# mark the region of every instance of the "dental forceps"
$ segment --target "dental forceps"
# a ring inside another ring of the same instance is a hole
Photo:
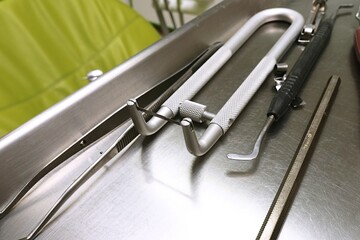
[[[23,238],[29,240],[36,238],[36,237],[61,207],[72,195],[75,191],[111,159],[118,153],[130,144],[135,139],[139,136],[133,124],[128,124],[129,125],[121,134],[116,137],[116,139],[94,163],[90,166],[67,188],[42,219],[31,232],[27,237]],[[185,67],[186,71],[168,88],[153,102],[147,107],[147,111],[156,111],[164,101],[192,75],[200,66],[222,46],[222,42],[216,42],[210,46],[197,57],[187,66]],[[179,77],[179,72],[174,75]],[[171,78],[163,81],[169,81]],[[184,70],[180,70],[181,74]],[[148,119],[148,116],[144,117]]]
[[[101,122],[91,130],[71,145],[60,154],[52,160],[29,180],[11,199],[0,211],[0,219],[4,217],[41,179],[69,158],[78,152],[101,138],[117,127],[123,124],[128,120],[129,116],[127,112],[127,108],[123,106],[116,111],[110,116]],[[152,88],[137,97],[136,99],[143,104],[147,105],[153,102],[151,106],[151,110],[155,110],[159,108],[162,103],[185,81],[215,52],[222,46],[222,43],[218,42],[213,44],[203,51],[198,56],[185,66]],[[138,135],[134,129],[124,132],[116,145],[118,152],[125,147]],[[162,93],[160,97],[158,93]]]
[[[259,27],[269,22],[280,21],[291,23],[289,27],[276,43],[245,80],[228,101],[213,118],[199,141],[196,137],[191,118],[186,118],[181,121],[185,140],[188,151],[196,156],[200,156],[206,153],[229,128],[272,70],[277,61],[294,41],[297,37],[303,25],[304,21],[303,17],[297,12],[293,10],[284,8],[274,8],[261,11],[249,19],[205,64],[180,88],[165,102],[157,113],[167,118],[173,118],[179,112],[179,106],[186,100],[190,100],[215,74],[250,37]],[[154,117],[146,122],[141,114],[138,110],[136,101],[128,101],[129,111],[135,126],[139,132],[144,135],[150,135],[156,132],[166,124],[166,120]]]

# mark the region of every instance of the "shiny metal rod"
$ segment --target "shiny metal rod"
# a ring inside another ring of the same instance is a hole
[[[293,159],[288,169],[267,215],[256,239],[263,240],[276,239],[276,234],[282,225],[282,221],[286,216],[286,211],[290,205],[290,199],[296,189],[294,188],[295,182],[300,181],[299,174],[305,161],[310,157],[309,153],[316,136],[319,132],[321,125],[324,121],[328,109],[331,104],[340,83],[340,78],[334,75],[330,78],[314,114],[306,133],[303,138],[301,144],[297,150]]]
[[[258,136],[254,146],[252,152],[248,154],[237,154],[231,153],[233,154],[227,154],[227,158],[232,160],[247,161],[257,158],[258,154],[259,154],[262,142],[266,133],[271,126],[275,120],[275,116],[271,115],[267,118],[267,120],[264,126]]]

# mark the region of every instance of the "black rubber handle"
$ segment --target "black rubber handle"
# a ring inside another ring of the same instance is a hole
[[[284,83],[280,89],[275,95],[271,103],[267,114],[268,116],[273,115],[276,120],[283,116],[287,111],[290,107],[291,104],[297,96],[301,88],[308,77],[313,67],[329,41],[333,27],[334,22],[333,19],[327,19],[322,22],[319,27],[318,30],[313,37],[299,57],[294,66],[289,73]]]

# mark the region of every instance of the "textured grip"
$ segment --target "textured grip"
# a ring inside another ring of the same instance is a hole
[[[223,46],[200,68],[172,95],[163,105],[168,108],[172,111],[175,116],[178,112],[179,103],[185,100],[191,99],[215,74],[228,60],[232,56],[232,52],[227,48]]]
[[[227,131],[234,121],[238,116],[267,77],[272,71],[277,60],[272,57],[265,56],[258,64],[250,74],[225,104],[211,122],[217,124],[223,129],[224,133]]]
[[[186,100],[181,103],[180,102],[179,112],[181,117],[183,118],[187,117],[197,122],[202,122],[202,118],[204,113],[206,110],[207,106],[194,102],[187,100]]]
[[[280,89],[276,94],[271,103],[267,114],[268,116],[273,115],[277,119],[284,115],[289,108],[290,104],[291,104],[298,94],[303,84],[308,77],[313,67],[329,41],[331,34],[333,25],[333,21],[329,19],[323,22],[320,26],[317,32],[311,41],[302,53],[292,69],[289,73],[283,85]]]

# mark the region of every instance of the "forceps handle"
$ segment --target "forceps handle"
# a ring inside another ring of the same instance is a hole
[[[286,80],[280,89],[276,94],[273,99],[268,110],[267,116],[273,115],[276,120],[285,114],[289,108],[291,104],[297,96],[303,84],[307,78],[316,62],[319,57],[325,48],[330,38],[334,23],[333,19],[330,18],[322,22],[313,38],[302,53],[287,77],[286,76]]]

